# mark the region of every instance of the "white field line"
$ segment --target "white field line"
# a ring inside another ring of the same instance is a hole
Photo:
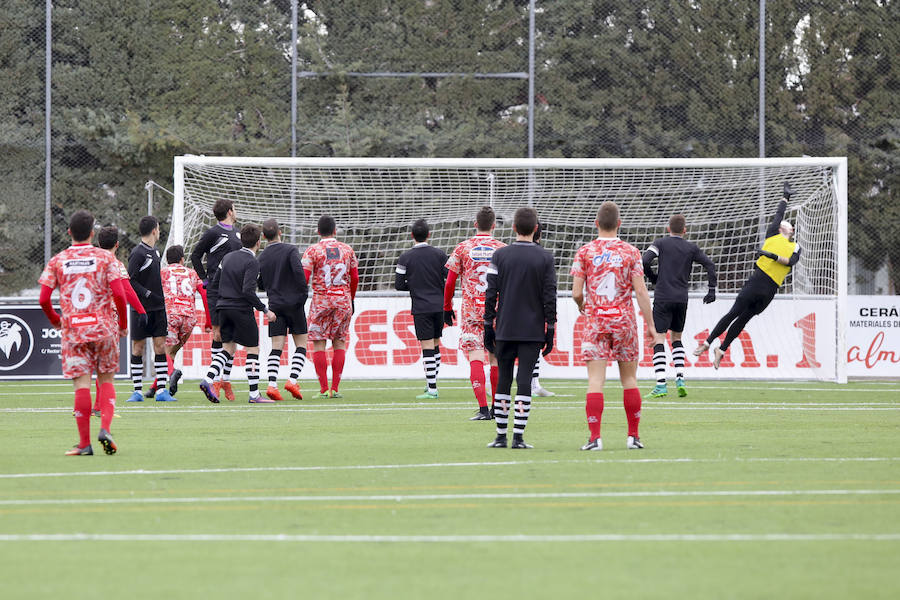
[[[340,535],[268,534],[133,534],[52,533],[48,534],[0,534],[0,542],[83,542],[87,541],[124,542],[245,542],[332,543],[488,543],[511,542],[529,543],[616,542],[830,542],[862,541],[869,542],[885,541],[889,542],[900,541],[900,533],[826,533],[820,534],[798,533],[653,534],[574,534],[534,535],[530,534],[508,535],[362,535],[356,534]]]
[[[414,494],[341,495],[290,495],[234,496],[158,497],[25,499],[0,499],[0,506],[91,505],[173,504],[204,504],[252,502],[257,503],[290,502],[306,503],[325,502],[403,502],[457,500],[518,500],[615,498],[750,497],[826,496],[852,496],[893,495],[900,494],[900,489],[826,489],[822,490],[704,490],[676,491],[670,490],[607,492],[560,492],[482,493]]]
[[[439,468],[480,468],[496,466],[522,466],[546,464],[607,464],[611,465],[700,463],[755,462],[789,463],[794,462],[854,463],[863,462],[891,462],[900,461],[900,457],[758,457],[754,458],[724,458],[706,459],[684,458],[651,458],[614,460],[610,459],[592,459],[497,461],[430,463],[364,465],[326,465],[216,468],[146,470],[59,472],[0,473],[0,479],[58,478],[77,477],[107,477],[128,475],[147,476],[182,474],[205,474],[271,472],[298,472],[376,470],[426,469]]]

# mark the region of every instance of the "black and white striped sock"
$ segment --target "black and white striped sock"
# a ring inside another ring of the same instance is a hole
[[[223,349],[214,355],[209,369],[206,375],[205,379],[208,383],[212,383],[221,373],[227,362],[233,358],[227,351]]]
[[[508,416],[510,408],[511,396],[508,394],[498,394],[500,393],[494,395],[494,411],[496,427],[496,431],[498,435],[507,435]]]
[[[223,348],[223,353],[227,354],[227,358],[221,374],[221,379],[226,382],[230,380],[231,373],[233,366],[234,355],[228,354]]]
[[[653,364],[657,382],[657,386],[662,386],[666,385],[666,356],[664,344],[655,344],[653,348]]]
[[[294,352],[292,358],[289,380],[292,383],[296,383],[305,365],[306,360],[307,350],[305,347],[297,347]]]
[[[136,355],[132,354],[130,361],[130,373],[134,391],[141,392],[142,388],[143,364],[143,357],[140,355]]]
[[[155,379],[157,392],[165,390],[168,384],[168,375],[167,362],[165,354],[156,354],[154,357],[154,365]]]
[[[441,355],[440,350],[437,345],[434,349],[435,373],[435,378],[437,378],[440,370],[441,360]]]
[[[514,425],[513,429],[514,437],[523,436],[530,412],[531,402],[531,396],[519,395],[517,394],[515,398],[514,411]]]
[[[540,359],[539,357],[537,361],[536,361],[533,369],[531,385],[533,390],[540,387],[539,377],[540,373]]]
[[[434,349],[423,349],[422,351],[426,382],[429,391],[433,391],[436,390],[436,375],[434,355]]]
[[[259,381],[259,358],[258,354],[250,354],[248,353],[246,357],[246,370],[249,388],[249,394],[252,399],[260,396],[258,387]]]
[[[672,356],[675,370],[676,378],[680,379],[684,379],[685,355],[685,350],[682,342],[680,340],[672,342]]]
[[[277,386],[277,382],[282,350],[272,349],[268,357],[267,364],[268,383],[269,387]]]
[[[213,364],[217,355],[221,354],[223,350],[223,345],[221,341],[212,341],[211,346],[211,364]],[[220,374],[216,376],[219,377],[221,373],[220,370]]]

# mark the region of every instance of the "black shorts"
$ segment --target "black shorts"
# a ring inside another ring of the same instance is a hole
[[[252,308],[240,309],[234,308],[219,309],[221,341],[225,343],[234,342],[245,347],[255,347],[259,345],[259,328]]]
[[[684,329],[686,319],[687,303],[683,303],[659,301],[654,301],[652,313],[656,331],[662,333],[669,331],[681,333]]]
[[[308,334],[307,320],[303,304],[298,306],[280,307],[270,306],[270,309],[275,313],[277,317],[276,321],[269,323],[268,328],[269,337],[284,336],[289,332],[292,334]]]
[[[141,326],[138,313],[131,309],[131,318],[130,331],[132,340],[143,340],[147,338],[167,337],[168,327],[165,309],[147,311],[147,324],[145,328]]]
[[[216,311],[216,303],[218,298],[217,294],[210,290],[207,290],[207,304],[210,317],[210,321],[211,325],[216,326],[220,325],[217,309]]]
[[[761,313],[772,301],[777,291],[778,287],[773,281],[766,276],[758,277],[751,276],[741,289],[735,301],[734,307],[742,312],[749,310],[752,314],[757,315]]]
[[[419,341],[441,338],[443,325],[443,312],[437,312],[433,313],[422,313],[413,315],[416,337]]]

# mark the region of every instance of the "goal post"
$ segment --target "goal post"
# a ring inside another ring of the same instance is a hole
[[[762,232],[771,219],[786,180],[794,191],[785,217],[793,222],[803,253],[768,310],[751,321],[746,335],[732,345],[734,365],[714,371],[701,360],[690,372],[690,378],[809,378],[846,381],[844,324],[847,288],[847,158],[689,159],[510,159],[295,158],[179,156],[174,159],[175,193],[169,244],[182,243],[188,253],[205,229],[214,223],[212,205],[219,197],[234,200],[239,224],[277,218],[289,239],[303,248],[315,241],[318,217],[328,213],[336,218],[339,238],[353,246],[360,261],[360,299],[367,303],[402,303],[406,299],[393,293],[394,266],[399,255],[411,246],[409,226],[416,219],[425,218],[431,226],[431,243],[448,251],[471,234],[475,214],[481,206],[492,205],[498,218],[495,236],[504,241],[512,240],[512,215],[519,206],[534,206],[542,223],[542,244],[555,254],[560,296],[560,316],[572,322],[558,330],[560,351],[568,351],[568,360],[550,355],[544,377],[576,374],[579,321],[567,296],[572,284],[569,269],[576,249],[595,236],[594,220],[600,201],[615,200],[622,210],[620,237],[644,251],[655,238],[665,235],[669,216],[684,213],[688,224],[687,238],[699,245],[716,264],[719,276],[719,301],[705,306],[698,300],[706,291],[705,273],[696,265],[691,278],[692,294],[685,337],[688,347],[700,333],[714,325],[752,271]],[[399,339],[387,322],[387,339],[370,351],[391,355]],[[648,372],[642,354],[642,374]]]

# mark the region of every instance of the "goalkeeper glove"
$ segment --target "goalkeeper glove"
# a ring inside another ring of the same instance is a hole
[[[789,201],[790,199],[792,194],[791,187],[789,182],[784,182],[783,191],[783,195],[785,199]]]
[[[455,314],[453,310],[443,310],[443,321],[446,326],[454,326]]]
[[[139,325],[141,329],[146,330],[149,323],[149,319],[147,313],[138,313],[137,317]]]
[[[716,298],[715,288],[709,288],[708,293],[704,296],[703,301],[704,304],[708,304],[714,302]]]
[[[495,354],[496,347],[495,342],[495,332],[492,324],[484,323],[484,345],[486,350],[492,354]]]
[[[546,329],[545,336],[544,344],[542,352],[542,356],[546,357],[553,349],[555,333],[555,324],[549,324]]]
[[[764,250],[760,250],[759,252],[759,256],[761,257],[765,257],[777,261],[779,257],[777,254]]]

